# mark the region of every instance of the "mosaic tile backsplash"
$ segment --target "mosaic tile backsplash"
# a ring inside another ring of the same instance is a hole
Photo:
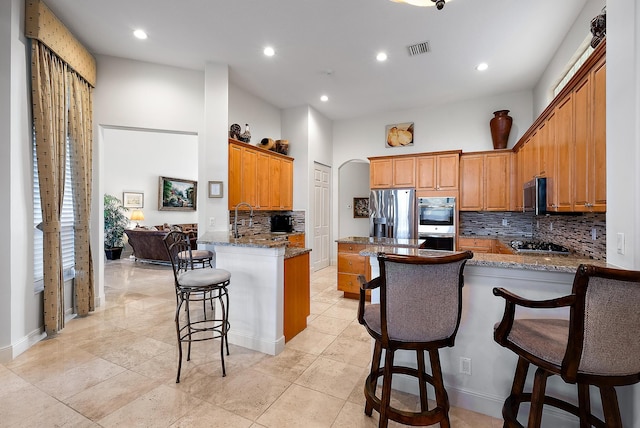
[[[291,215],[293,223],[293,232],[298,233],[305,233],[305,211],[254,211],[252,226],[249,228],[250,212],[248,211],[238,211],[238,232],[242,235],[254,235],[266,233],[270,233],[271,229],[271,216],[277,214]],[[230,222],[229,227],[231,232],[234,221],[234,217],[235,211],[230,211],[229,216]]]
[[[567,214],[535,216],[531,213],[509,212],[460,212],[459,234],[463,235],[524,237],[537,241],[550,242],[567,247],[579,255],[597,260],[606,260],[606,213]]]

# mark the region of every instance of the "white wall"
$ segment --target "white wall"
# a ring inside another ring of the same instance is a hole
[[[240,124],[243,132],[247,123],[250,125],[250,131],[252,135],[251,144],[256,145],[264,138],[270,138],[275,140],[287,137],[281,137],[281,110],[259,98],[247,92],[243,89],[233,84],[229,84],[229,126],[234,123]]]
[[[40,338],[43,323],[42,310],[42,293],[35,293],[33,279],[33,215],[31,118],[29,57],[30,43],[24,37],[24,4],[22,0],[11,0],[0,3],[0,91],[0,166],[0,175],[4,184],[5,201],[11,201],[0,208],[0,218],[5,226],[6,235],[1,245],[3,257],[0,263],[0,362],[8,361],[27,349],[32,342]]]
[[[159,211],[159,176],[198,181],[198,137],[194,134],[171,133],[138,129],[106,128],[103,131],[104,145],[103,163],[108,172],[103,188],[104,193],[113,195],[122,200],[122,193],[126,191],[142,192],[144,196],[144,206],[142,209],[146,219],[139,224],[151,226],[165,224],[198,223],[197,211]],[[198,194],[197,207],[203,202]],[[179,152],[179,161],[176,161],[176,152]],[[206,186],[207,183],[199,182],[199,186]],[[131,209],[126,216],[131,214]],[[134,222],[129,226],[135,226]]]
[[[551,59],[539,81],[536,85],[533,91],[533,105],[535,117],[539,116],[542,112],[549,104],[553,98],[553,89],[561,79],[569,68],[577,58],[576,52],[586,39],[590,42],[591,37],[590,28],[590,23],[591,19],[600,14],[602,9],[606,4],[606,0],[589,0],[586,4],[567,33],[565,37]]]
[[[343,164],[339,169],[339,179],[340,185],[338,189],[338,209],[339,217],[337,234],[339,237],[356,236],[369,236],[369,218],[353,218],[353,197],[364,197],[368,198],[370,193],[369,180],[369,163],[362,161],[354,161]]]

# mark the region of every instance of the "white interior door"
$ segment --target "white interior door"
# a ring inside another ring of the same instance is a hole
[[[313,229],[314,239],[312,255],[312,266],[314,271],[330,266],[330,261],[330,183],[331,171],[330,167],[318,163],[314,163],[314,204],[313,208],[314,216],[314,222]]]

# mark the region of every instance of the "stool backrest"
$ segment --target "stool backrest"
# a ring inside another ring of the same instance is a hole
[[[640,289],[640,272],[599,267],[591,265],[581,265],[578,269],[574,280],[573,291],[576,297],[576,303],[571,307],[569,341],[563,364],[563,377],[575,378],[577,370],[583,372],[605,376],[624,376],[640,374]]]
[[[468,251],[460,253],[430,257],[402,256],[381,254],[378,258],[380,265],[380,279],[381,328],[383,340],[410,342],[440,342],[444,346],[452,346],[460,321],[462,300],[463,270],[467,259],[473,258],[473,254]]]
[[[179,231],[172,231],[167,234],[163,240],[165,247],[167,250],[172,266],[175,280],[177,286],[180,273],[186,271],[191,268],[191,257],[179,257],[180,254],[190,254],[190,243],[186,233]]]

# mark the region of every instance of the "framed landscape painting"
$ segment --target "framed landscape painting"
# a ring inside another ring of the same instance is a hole
[[[161,176],[159,183],[159,210],[188,211],[195,211],[197,198],[197,182],[192,180],[164,177]]]
[[[138,209],[144,207],[144,192],[129,192],[125,191],[123,194],[123,206],[127,208],[134,208]]]

